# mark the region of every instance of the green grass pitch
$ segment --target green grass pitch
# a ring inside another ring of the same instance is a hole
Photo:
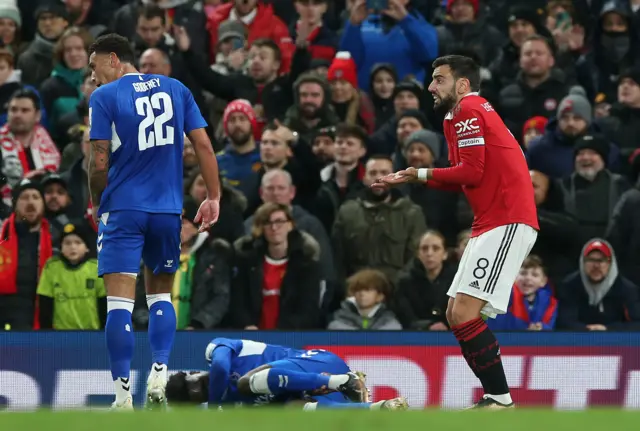
[[[131,412],[85,411],[61,412],[42,411],[26,413],[0,413],[0,430],[39,430],[54,431],[179,430],[207,431],[224,430],[273,431],[303,430],[342,431],[409,430],[467,431],[476,429],[488,429],[492,431],[544,431],[576,429],[582,431],[610,429],[629,430],[639,429],[640,413],[617,410],[591,410],[575,412],[562,412],[549,410],[517,409],[506,411],[467,411],[449,412],[434,410],[398,412],[340,411],[304,412],[290,409],[280,410],[258,408],[220,411],[211,410],[174,410],[167,412],[149,412],[141,411]]]

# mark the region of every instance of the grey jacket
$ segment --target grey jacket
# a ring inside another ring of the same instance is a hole
[[[396,318],[394,313],[387,308],[385,304],[380,304],[371,311],[368,316],[362,316],[359,312],[354,298],[352,297],[343,301],[339,310],[335,312],[333,319],[329,324],[327,329],[332,330],[402,330],[402,326]]]

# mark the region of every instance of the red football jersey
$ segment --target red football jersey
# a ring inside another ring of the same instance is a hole
[[[434,169],[427,185],[432,187],[448,189],[461,188],[467,198],[474,213],[474,220],[472,226],[472,236],[476,236],[500,226],[516,223],[522,223],[539,230],[533,187],[525,157],[518,143],[489,102],[474,92],[463,98],[457,106],[444,118],[444,132],[448,144],[450,168]]]

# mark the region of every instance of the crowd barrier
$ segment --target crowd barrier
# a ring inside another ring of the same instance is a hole
[[[307,349],[320,348],[330,350],[343,357],[352,369],[365,372],[374,400],[401,395],[407,397],[412,407],[439,406],[445,408],[460,408],[468,405],[481,394],[477,381],[461,356],[456,341],[450,333],[383,332],[179,332],[176,337],[171,364],[172,370],[196,370],[205,367],[204,349],[213,337],[241,338]],[[640,409],[640,333],[593,333],[506,333],[498,335],[502,348],[502,359],[514,399],[521,405],[549,406],[560,409],[582,409],[594,406],[606,406]],[[101,407],[112,401],[113,386],[110,374],[103,332],[41,332],[32,333],[0,332],[0,405],[7,409],[20,410],[42,407],[62,408]],[[132,369],[132,390],[136,403],[142,402],[150,360],[150,353],[146,333],[136,333],[136,345]]]

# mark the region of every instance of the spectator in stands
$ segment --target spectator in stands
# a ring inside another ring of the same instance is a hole
[[[479,0],[448,0],[446,4],[446,10],[449,19],[442,25],[436,27],[439,47],[438,53],[440,56],[458,53],[462,50],[469,50],[475,52],[479,57],[481,66],[486,67],[498,56],[505,39],[504,35],[479,14]]]
[[[37,289],[40,329],[69,330],[97,330],[105,327],[107,313],[107,294],[103,280],[97,274],[97,260],[91,257],[89,245],[96,241],[90,237],[95,234],[85,225],[66,224],[61,232],[61,254],[48,258],[39,280]]]
[[[4,171],[8,171],[7,177],[13,178],[15,184],[15,179],[24,177],[31,178],[43,174],[48,171],[57,171],[60,164],[60,152],[45,129],[39,123],[40,117],[40,101],[36,93],[27,89],[22,89],[14,93],[9,103],[8,122],[0,130],[0,140],[4,141],[0,149],[0,164]],[[2,192],[4,197],[11,194],[12,180],[8,182]]]
[[[548,122],[547,118],[540,116],[535,116],[526,121],[523,128],[523,141],[522,145],[525,150],[528,150],[530,144],[533,139],[539,137],[543,136],[545,132],[545,128]]]
[[[331,232],[336,215],[342,203],[358,194],[364,189],[363,180],[365,169],[361,161],[366,153],[366,133],[361,127],[342,124],[336,128],[335,136],[334,155],[335,161],[321,170],[320,175],[322,183],[315,200],[313,212],[321,221],[327,232]]]
[[[208,21],[208,28],[210,39],[210,45],[213,49],[217,46],[218,28],[222,23],[228,20],[238,20],[245,24],[248,43],[252,46],[256,40],[269,39],[277,46],[280,53],[276,73],[289,71],[295,47],[286,24],[274,14],[272,6],[258,0],[233,0],[227,4],[217,8],[213,15]],[[215,52],[211,52],[210,58],[212,63],[215,59]]]
[[[420,110],[406,110],[398,119],[395,139],[393,141],[395,148],[388,148],[392,150],[391,154],[394,162],[394,170],[400,170],[407,167],[407,161],[404,152],[404,144],[409,137],[414,133],[422,130],[426,130],[429,125],[425,115]],[[442,153],[441,149],[442,145],[438,142],[436,157],[433,162],[438,161]],[[434,146],[436,141],[430,141]]]
[[[499,315],[494,319],[488,319],[487,324],[492,331],[522,331],[527,330],[531,331],[554,330],[556,321],[558,308],[558,302],[555,298],[541,259],[535,255],[529,255],[524,261],[521,267],[512,290],[507,313]]]
[[[396,190],[374,190],[369,187],[376,179],[393,172],[392,162],[389,158],[372,156],[366,164],[363,182],[365,189],[355,199],[346,201],[339,209],[333,228],[332,237],[338,275],[343,279],[366,267],[373,267],[382,271],[392,280],[396,275],[414,255],[421,236],[426,229],[424,217],[420,208]]]
[[[166,31],[167,27],[166,22],[165,11],[155,4],[145,4],[137,10],[137,18],[135,30],[135,34],[131,40],[136,58],[139,58],[144,51],[150,48],[156,48],[164,52],[174,61],[178,60],[175,56],[175,41]]]
[[[3,224],[0,230],[0,255],[1,259],[0,270],[0,323],[5,329],[22,330],[39,329],[39,321],[36,306],[36,292],[38,280],[47,260],[52,256],[53,250],[49,224],[44,216],[44,206],[42,194],[37,183],[24,179],[13,191],[13,202],[14,212]]]
[[[286,170],[275,168],[267,172],[262,176],[260,188],[260,197],[263,203],[275,203],[289,207],[291,211],[293,221],[297,229],[303,232],[310,234],[317,242],[320,248],[320,254],[319,258],[322,280],[336,280],[332,250],[328,234],[321,223],[316,217],[300,206],[294,203],[297,192],[297,188],[293,183],[291,173]],[[254,216],[252,215],[245,220],[244,225],[246,234],[250,234],[254,221]]]
[[[14,59],[17,59],[21,53],[25,50],[28,45],[28,43],[22,41],[22,21],[21,12],[16,5],[15,1],[10,0],[3,3],[0,7],[0,40],[5,48],[13,55]]]
[[[89,193],[87,172],[90,148],[89,129],[86,127],[82,134],[79,153],[68,170],[61,174],[61,178],[68,186],[67,190],[70,197],[70,206],[68,212],[71,218],[85,218],[92,220],[90,216],[92,209]],[[72,146],[68,146],[66,150]]]
[[[327,77],[331,87],[331,97],[332,105],[340,121],[349,124],[362,126],[369,133],[373,133],[375,129],[375,115],[374,108],[369,98],[365,92],[358,89],[357,78],[357,69],[355,63],[348,52],[341,51],[337,53],[328,70]]]
[[[108,32],[109,22],[120,5],[113,0],[64,0],[67,13],[69,17],[70,24],[74,26],[83,28],[89,32],[94,39]]]
[[[394,310],[405,329],[438,331],[449,330],[445,314],[449,299],[447,292],[454,278],[456,271],[456,266],[447,262],[448,255],[444,236],[436,230],[428,230],[421,238],[415,255],[398,275],[396,282],[396,291],[394,295]]]
[[[375,109],[375,129],[376,131],[392,118],[394,114],[393,98],[394,90],[398,80],[397,74],[393,65],[386,63],[381,63],[373,66],[371,73],[369,94]]]
[[[64,148],[63,153],[63,165],[69,142],[73,141],[72,132],[72,127],[77,126],[88,127],[89,123],[89,99],[94,90],[98,87],[91,77],[92,71],[88,68],[84,72],[82,87],[80,88],[81,96],[78,102],[73,109],[60,117],[58,123],[57,129],[63,132],[62,136],[57,138],[56,143],[60,148]],[[79,154],[79,147],[76,146],[74,153]],[[61,171],[63,169],[61,164]]]
[[[327,166],[334,161],[335,153],[335,134],[336,128],[334,127],[320,128],[313,136],[311,141],[312,151],[318,161],[323,168]]]
[[[43,105],[49,116],[50,128],[53,138],[62,150],[58,138],[64,135],[68,131],[59,128],[60,120],[66,113],[77,112],[76,108],[83,96],[82,91],[88,59],[88,50],[92,40],[91,36],[85,30],[74,27],[69,27],[56,42],[54,50],[54,68],[50,76],[40,85]]]
[[[236,264],[232,281],[231,317],[235,328],[250,330],[264,329],[299,330],[317,329],[320,323],[321,285],[319,262],[320,249],[317,243],[309,234],[299,231],[294,225],[289,206],[273,203],[266,203],[256,211],[251,235],[239,239],[235,244]]]
[[[559,102],[569,92],[570,86],[562,72],[554,67],[555,63],[553,48],[550,41],[542,36],[534,35],[528,38],[521,47],[520,56],[520,66],[521,70],[516,81],[508,85],[501,90],[496,101],[496,108],[511,131],[518,140],[522,143],[522,132],[525,121],[533,116],[542,116],[548,118],[554,115],[558,107]]]
[[[24,52],[20,56],[17,63],[18,69],[22,70],[22,82],[31,85],[38,87],[43,81],[49,77],[53,69],[54,46],[69,24],[69,20],[66,11],[61,3],[54,0],[45,0],[47,2],[37,7],[35,13],[38,29],[35,38]]]
[[[183,176],[185,179],[191,176],[192,172],[198,168],[198,159],[196,154],[192,143],[185,133],[184,139],[183,156]]]
[[[544,173],[553,179],[562,178],[570,175],[574,168],[575,162],[574,145],[579,138],[588,134],[593,134],[599,132],[599,128],[592,121],[592,109],[587,99],[582,94],[569,94],[559,104],[556,118],[550,120],[546,126],[546,131],[544,135],[531,141],[527,150],[527,157],[529,168]],[[619,150],[614,144],[607,144],[607,166],[613,170],[618,163],[619,157]]]
[[[340,50],[350,52],[358,67],[358,82],[361,88],[367,90],[370,86],[370,71],[375,64],[383,62],[393,64],[401,80],[410,75],[421,81],[425,79],[425,68],[429,67],[431,62],[438,54],[438,37],[435,28],[424,19],[410,4],[409,0],[388,0],[389,8],[371,15],[367,9],[366,0],[355,0],[350,10],[349,19],[345,25],[340,44]]]
[[[309,142],[318,130],[325,128],[334,127],[339,123],[339,119],[331,105],[331,91],[326,80],[319,76],[309,73],[300,76],[294,84],[294,101],[293,105],[289,107],[285,114],[284,125],[296,132],[304,141]]]
[[[411,201],[421,207],[427,226],[441,232],[449,243],[453,243],[459,230],[456,216],[458,197],[458,193],[425,187],[421,184],[406,184],[400,188],[403,194],[411,199]],[[421,129],[412,133],[403,141],[402,150],[403,159],[407,161],[406,165],[400,168],[411,167],[418,169],[423,168],[432,168],[436,166],[435,162],[441,158],[441,142],[436,134],[428,130]]]
[[[638,177],[634,187],[623,194],[617,204],[608,228],[606,237],[610,242],[617,253],[621,271],[623,275],[632,281],[635,285],[640,286],[640,227],[639,223],[640,217],[640,177]]]
[[[597,135],[585,135],[577,140],[574,146],[575,162],[575,172],[570,176],[562,179],[559,183],[566,212],[577,219],[582,244],[590,238],[603,236],[613,213],[615,206],[624,192],[630,188],[627,179],[606,169],[604,160],[608,159],[609,144],[604,137]]]
[[[393,313],[386,305],[392,291],[392,284],[383,272],[373,269],[364,269],[357,272],[347,280],[347,289],[349,297],[341,302],[341,308],[333,314],[332,319],[327,328],[331,330],[401,330],[402,326]]]
[[[470,238],[471,232],[470,228],[462,231],[457,235],[456,242],[456,246],[454,250],[455,256],[454,254],[456,265],[459,263],[465,250]]]
[[[599,238],[594,238],[586,243],[580,256],[580,269],[566,278],[559,290],[559,307],[557,325],[558,329],[568,330],[613,331],[631,331],[640,329],[640,303],[638,297],[638,287],[626,278],[619,274],[615,252],[609,243]]]
[[[175,276],[171,296],[176,311],[177,329],[211,329],[220,327],[228,311],[230,300],[230,287],[232,250],[229,243],[219,238],[211,238],[208,232],[198,233],[198,226],[193,222],[199,207],[193,200],[185,199],[182,220],[180,264]],[[145,291],[144,270],[137,280],[136,305],[133,314],[134,325],[140,329],[147,327],[149,319]]]
[[[226,75],[245,71],[248,65],[248,48],[247,44],[244,24],[239,21],[224,21],[218,28],[218,45],[216,51],[215,61],[211,66],[212,69],[221,74]]]
[[[289,31],[293,39],[298,43],[305,41],[308,45],[308,49],[312,59],[322,59],[327,61],[331,61],[336,53],[339,41],[336,34],[329,28],[323,24],[323,18],[327,10],[329,0],[294,0],[294,6],[299,17],[297,21],[292,22],[289,26]]]
[[[14,56],[11,51],[6,48],[0,48],[0,126],[6,125],[7,119],[7,115],[9,102],[14,93],[20,89],[24,88],[28,88],[36,92],[35,88],[23,85],[21,81],[22,72],[14,69]]]

